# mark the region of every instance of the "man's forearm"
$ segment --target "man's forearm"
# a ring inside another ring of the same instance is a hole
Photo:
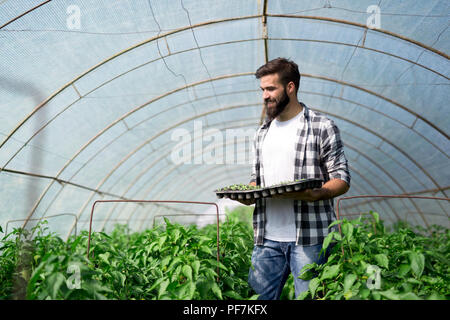
[[[346,182],[340,179],[333,179],[328,181],[319,189],[320,191],[320,196],[318,200],[325,200],[337,197],[347,192],[349,188],[349,187]]]
[[[347,192],[349,188],[346,182],[340,179],[333,179],[326,182],[321,188],[311,189],[274,195],[273,198],[284,199],[311,201],[325,200],[333,198],[341,195]]]

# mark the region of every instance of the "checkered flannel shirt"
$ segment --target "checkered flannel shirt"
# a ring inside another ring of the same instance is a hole
[[[304,109],[303,115],[298,119],[304,123],[303,129],[298,131],[298,140],[296,148],[294,179],[302,179],[319,178],[325,182],[337,178],[343,180],[350,186],[350,175],[347,162],[343,149],[343,144],[341,140],[339,130],[332,120],[317,112],[311,110],[301,103]],[[328,229],[329,224],[336,219],[332,199],[310,202],[294,200],[294,206],[296,229],[296,244],[307,246],[321,244],[328,233],[337,229],[333,227]],[[262,147],[264,138],[270,126],[271,121],[267,121],[256,131],[254,142],[254,156],[251,182],[255,182],[259,186],[264,186],[264,169],[262,163]],[[253,216],[254,245],[262,245],[264,240],[265,220],[266,199],[262,198],[256,200]]]

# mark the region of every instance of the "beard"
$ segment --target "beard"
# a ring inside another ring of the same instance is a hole
[[[266,114],[270,121],[274,119],[283,112],[290,101],[289,97],[286,92],[286,89],[283,89],[283,94],[279,100],[275,99],[269,99],[269,98],[264,100],[264,104],[266,109]],[[276,103],[274,107],[269,108],[268,105],[269,102],[274,102]]]

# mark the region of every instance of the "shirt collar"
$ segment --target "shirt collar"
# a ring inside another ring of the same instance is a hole
[[[299,118],[302,119],[304,117],[306,119],[310,118],[309,117],[309,110],[306,105],[302,102],[300,102],[303,108],[302,113],[304,114]],[[263,124],[261,128],[264,129],[268,128],[269,127],[272,120],[267,119],[267,117],[266,117]]]

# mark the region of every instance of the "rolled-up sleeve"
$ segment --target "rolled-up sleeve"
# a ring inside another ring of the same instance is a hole
[[[348,162],[344,153],[344,147],[339,130],[332,120],[328,120],[323,126],[321,132],[321,142],[320,146],[321,162],[326,168],[330,179],[340,179],[346,182],[350,187],[350,181],[351,179],[348,167]]]

